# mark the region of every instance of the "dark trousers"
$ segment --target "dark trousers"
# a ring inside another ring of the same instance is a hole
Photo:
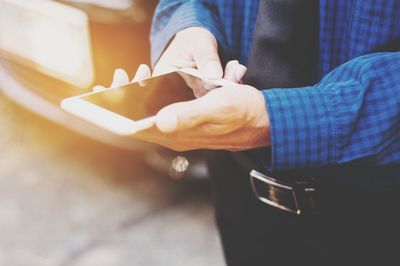
[[[228,266],[292,265],[400,265],[400,193],[393,189],[374,191],[342,191],[335,189],[322,194],[320,200],[322,208],[320,215],[307,215],[299,216],[276,209],[258,201],[255,197],[251,189],[247,172],[236,164],[229,153],[217,152],[212,155],[210,161],[215,193],[216,218]]]

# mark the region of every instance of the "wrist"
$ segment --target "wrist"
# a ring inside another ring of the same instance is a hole
[[[262,93],[256,89],[248,85],[250,97],[248,97],[249,101],[247,105],[247,110],[249,125],[251,129],[251,135],[248,140],[252,142],[251,148],[265,147],[270,145],[270,121],[269,116],[267,111],[265,99]]]
[[[260,143],[265,144],[262,146],[269,145],[270,145],[270,121],[269,116],[266,105],[265,99],[263,95],[260,91],[256,90],[256,94],[257,94],[256,98],[256,102],[255,106],[257,106],[257,111],[256,109],[257,117],[255,127],[259,133]]]

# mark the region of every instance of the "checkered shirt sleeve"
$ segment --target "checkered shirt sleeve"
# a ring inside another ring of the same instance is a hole
[[[356,58],[338,67],[324,77],[317,85],[310,87],[286,89],[272,89],[263,91],[271,123],[272,161],[268,166],[269,170],[276,171],[305,168],[312,168],[351,162],[357,162],[378,165],[400,163],[400,51],[390,53],[374,53]]]

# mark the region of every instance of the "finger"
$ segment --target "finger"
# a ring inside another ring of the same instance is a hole
[[[195,100],[185,102],[177,103],[170,105],[160,110],[156,116],[156,120],[155,124],[160,131],[166,133],[170,133],[182,130],[190,129],[194,127],[212,119],[213,114],[213,110],[215,106],[214,98],[209,99],[207,95],[203,97]]]
[[[233,61],[228,62],[228,63],[225,69],[225,74],[224,79],[231,81],[235,83],[240,83],[244,76],[247,71],[247,67],[244,67],[246,66],[240,64],[237,60]]]
[[[231,60],[233,61],[229,61],[226,65],[224,73],[224,79],[234,82],[236,82],[235,72],[237,64],[238,65],[239,65],[239,61],[235,60]]]
[[[112,88],[121,86],[129,83],[129,77],[125,70],[119,68],[115,70],[113,78],[113,81],[110,87]]]
[[[134,77],[131,82],[136,82],[140,81],[144,79],[147,79],[151,77],[151,71],[149,66],[145,64],[140,64],[136,72]]]
[[[146,83],[144,80],[150,78],[151,76],[151,70],[149,66],[145,64],[141,64],[138,68],[134,77],[132,80],[132,82],[139,82],[139,85],[143,87],[144,85],[145,87]]]
[[[157,76],[168,73],[173,72],[181,68],[185,68],[187,67],[192,68],[196,67],[195,63],[192,57],[193,56],[185,55],[184,51],[182,55],[182,47],[175,45],[175,41],[172,41],[169,46],[162,55],[159,60],[156,64],[153,70],[153,76]]]
[[[194,60],[198,69],[200,70],[206,79],[215,80],[223,78],[223,71],[219,57],[218,53],[217,44],[213,45],[206,45],[200,49],[196,50],[194,54]]]
[[[243,65],[240,64],[236,66],[235,73],[235,77],[236,81],[234,82],[238,83],[242,83],[241,82],[247,71],[247,67]]]

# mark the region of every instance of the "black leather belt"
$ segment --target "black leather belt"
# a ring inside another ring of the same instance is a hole
[[[238,163],[249,173],[251,185],[255,195],[259,200],[269,205],[297,215],[304,214],[319,214],[321,210],[321,196],[326,198],[328,194],[334,202],[335,200],[343,202],[345,195],[350,199],[361,194],[366,195],[366,193],[372,197],[388,189],[393,192],[400,193],[400,166],[371,167],[369,166],[340,166],[309,171],[298,171],[288,174],[276,176],[271,174],[259,167],[247,156],[237,152],[233,156]]]
[[[280,181],[257,171],[257,170],[250,170],[250,179],[253,191],[257,198],[261,201],[274,207],[299,215],[303,213],[307,213],[318,214],[319,212],[315,193],[317,188],[310,182],[298,183],[294,185]]]

